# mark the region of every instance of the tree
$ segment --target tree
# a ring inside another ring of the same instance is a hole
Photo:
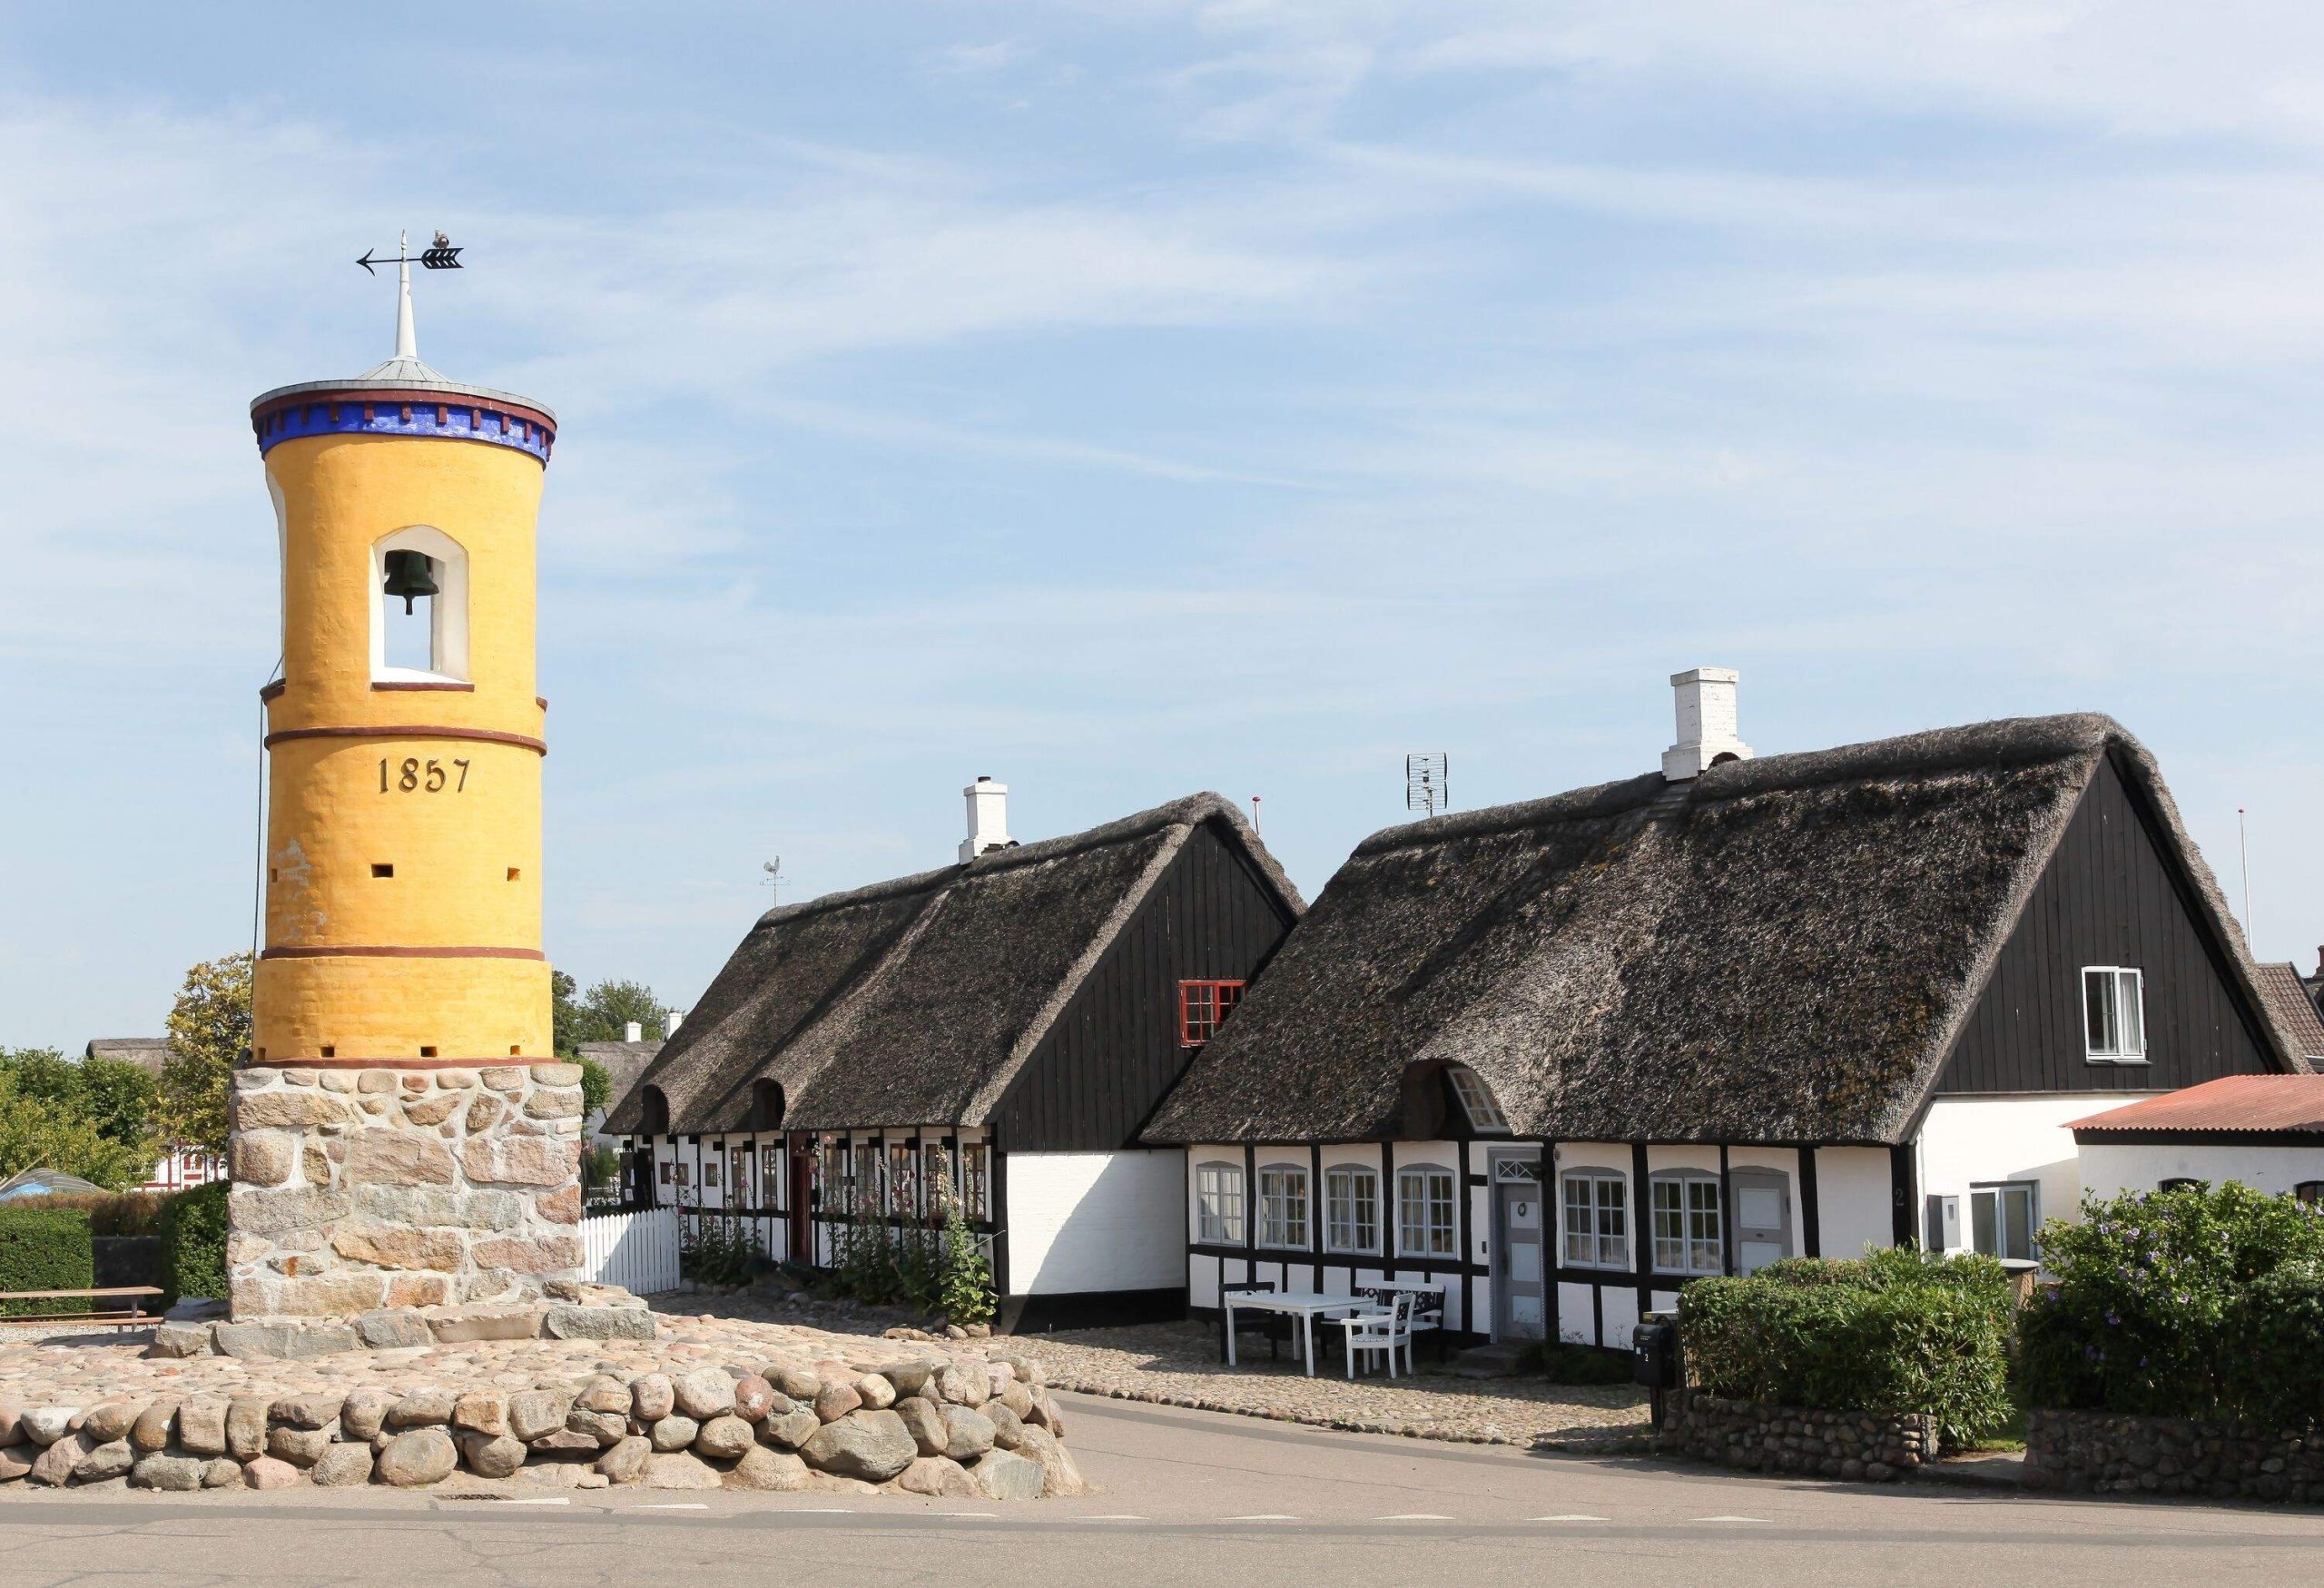
[[[152,1080],[133,1066],[105,1059],[75,1063],[52,1050],[0,1050],[0,1179],[27,1169],[44,1168],[76,1175],[110,1190],[141,1184],[153,1167],[157,1151],[148,1121]]]
[[[578,982],[564,972],[552,973],[554,1047],[558,1056],[577,1060],[581,1043],[622,1041],[626,1022],[638,1022],[647,1040],[661,1040],[666,1013],[664,1004],[649,986],[632,981],[604,981],[592,985],[586,994],[576,997]]]
[[[579,1060],[582,1072],[581,1090],[585,1118],[594,1118],[608,1106],[611,1100],[611,1077],[606,1067],[584,1054]]]
[[[227,1141],[227,1107],[234,1066],[251,1045],[252,957],[245,952],[199,963],[190,969],[166,1024],[172,1050],[162,1077],[158,1113],[163,1135],[172,1142],[223,1153]]]

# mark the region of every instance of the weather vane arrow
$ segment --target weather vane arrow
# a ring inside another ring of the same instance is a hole
[[[370,249],[356,261],[369,273],[376,275],[374,265],[419,263],[427,270],[463,269],[458,257],[463,249],[451,245],[447,234],[439,230],[435,234],[434,243],[418,255],[409,255],[399,251],[398,255],[391,258],[378,258]]]

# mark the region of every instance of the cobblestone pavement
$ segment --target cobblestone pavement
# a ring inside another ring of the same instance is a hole
[[[1114,1398],[1236,1414],[1337,1429],[1472,1443],[1591,1451],[1638,1447],[1649,1431],[1645,1393],[1628,1385],[1570,1386],[1531,1378],[1469,1380],[1437,1372],[1423,1346],[1420,1375],[1389,1381],[1374,1373],[1351,1384],[1334,1361],[1311,1379],[1288,1359],[1272,1363],[1257,1342],[1246,1341],[1239,1365],[1231,1370],[1217,1359],[1216,1329],[1198,1323],[1185,1322],[1010,1336],[1010,1344],[1040,1366],[1055,1387]],[[807,1303],[735,1295],[682,1298],[685,1305],[712,1307],[724,1316],[766,1318],[811,1317],[823,1327],[874,1333],[905,1321],[902,1315],[870,1309],[852,1313]]]

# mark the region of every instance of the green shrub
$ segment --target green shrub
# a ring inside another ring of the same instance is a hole
[[[1521,1366],[1540,1372],[1547,1383],[1564,1386],[1600,1386],[1632,1382],[1632,1366],[1628,1354],[1562,1342],[1546,1341],[1528,1348],[1520,1357]]]
[[[1944,1445],[1956,1448],[2005,1421],[2011,1413],[2007,1386],[2012,1299],[2007,1273],[1992,1258],[1879,1251],[1854,1260],[1790,1259],[1749,1277],[1697,1279],[1679,1293],[1679,1330],[1689,1377],[1711,1394],[1735,1399],[1818,1409],[1931,1413]]]
[[[2044,1264],[2055,1278],[2021,1319],[2017,1393],[2027,1406],[2205,1418],[2237,1415],[2239,1396],[2273,1406],[2275,1398],[2250,1388],[2239,1359],[2253,1350],[2253,1340],[2237,1333],[2230,1318],[2250,1317],[2246,1290],[2287,1267],[2324,1261],[2324,1217],[2288,1198],[2265,1195],[2233,1182],[2085,1200],[2080,1224],[2052,1220],[2043,1230]],[[2264,1375],[2277,1364],[2253,1365]]]
[[[2279,1429],[2301,1428],[2324,1422],[2324,1263],[2310,1260],[2285,1264],[2253,1280],[2229,1307],[2224,1332],[2234,1346],[2224,1354],[2224,1399],[2246,1420]]]
[[[172,1196],[162,1212],[160,1226],[163,1247],[163,1283],[168,1305],[188,1297],[226,1300],[230,1297],[225,1256],[228,1229],[229,1181],[220,1180]]]
[[[747,1284],[753,1277],[761,1255],[749,1220],[695,1211],[680,1215],[680,1277],[696,1283],[716,1287],[734,1287]]]
[[[56,1195],[42,1199],[43,1208],[71,1208],[87,1213],[93,1236],[97,1238],[153,1236],[160,1234],[170,1194],[158,1192],[125,1192],[100,1194]]]
[[[0,1292],[85,1288],[94,1285],[94,1259],[89,1218],[78,1209],[17,1205],[0,1205]],[[49,1301],[0,1303],[0,1314],[25,1315],[78,1309]]]

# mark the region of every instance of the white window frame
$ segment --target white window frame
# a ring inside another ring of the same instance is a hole
[[[1311,1207],[1309,1171],[1305,1166],[1283,1163],[1262,1164],[1257,1170],[1259,1220],[1256,1245],[1273,1249],[1310,1250]]]
[[[2007,1261],[2038,1261],[2041,1213],[2040,1183],[2033,1180],[2015,1180],[1971,1186],[1971,1249]],[[2022,1194],[2026,1202],[2027,1250],[2021,1252],[2005,1251],[2007,1222],[2003,1217],[2004,1198]],[[1981,1203],[1990,1204],[1994,1238],[1991,1250],[1977,1243],[1977,1210]]]
[[[1618,1170],[1581,1168],[1566,1170],[1560,1178],[1560,1253],[1563,1267],[1619,1271],[1629,1271],[1628,1176]],[[1586,1229],[1574,1228],[1573,1214],[1582,1213]],[[1585,1191],[1578,1205],[1573,1194],[1577,1188]],[[1577,1248],[1576,1242],[1585,1243],[1586,1249]]]
[[[1505,1134],[1511,1130],[1509,1120],[1482,1079],[1466,1065],[1452,1065],[1447,1070],[1450,1081],[1473,1131]]]
[[[1653,1272],[1695,1276],[1722,1274],[1725,1270],[1725,1206],[1718,1177],[1701,1170],[1662,1170],[1649,1176],[1649,1221]],[[1675,1251],[1677,1262],[1664,1260]]]
[[[1399,1256],[1424,1258],[1457,1258],[1461,1256],[1457,1219],[1458,1179],[1452,1169],[1431,1162],[1399,1167],[1396,1172],[1397,1199],[1396,1217]],[[1416,1198],[1407,1189],[1418,1184]],[[1420,1217],[1416,1223],[1412,1216],[1416,1209]]]
[[[1379,1252],[1379,1170],[1363,1163],[1339,1163],[1325,1169],[1325,1248],[1331,1252],[1374,1256]]]
[[[2143,1007],[2143,973],[2140,968],[2111,965],[2083,966],[2078,989],[2084,1029],[2086,1060],[2093,1064],[2147,1064],[2146,1021]],[[2092,1029],[2092,978],[2104,977],[2103,1030]],[[2123,1017],[2126,1010],[2137,1027],[2135,1033],[2126,1031]]]
[[[1244,1176],[1242,1165],[1224,1160],[1209,1160],[1196,1165],[1196,1233],[1198,1244],[1240,1246],[1244,1242]]]

